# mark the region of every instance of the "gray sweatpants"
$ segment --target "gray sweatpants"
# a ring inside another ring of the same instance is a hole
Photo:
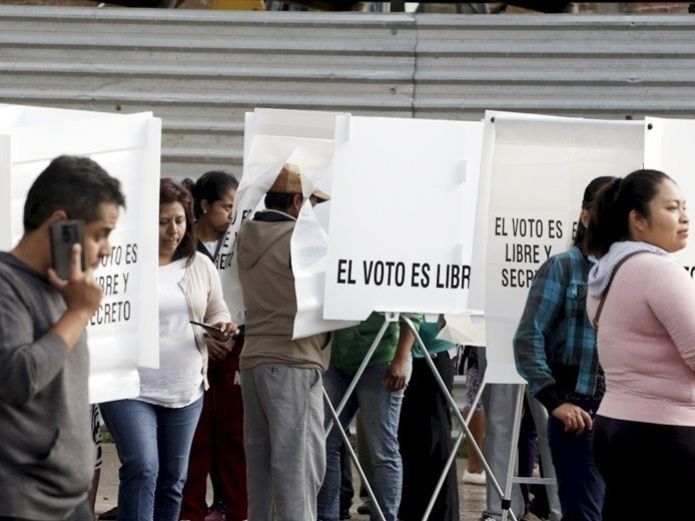
[[[240,372],[244,412],[244,444],[246,455],[248,506],[248,521],[316,521],[316,498],[325,474],[325,442],[322,376],[318,369],[297,368],[280,364],[263,364]]]

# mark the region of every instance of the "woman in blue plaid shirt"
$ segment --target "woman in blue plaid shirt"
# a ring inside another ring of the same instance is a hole
[[[594,179],[585,189],[581,213],[573,247],[567,251],[549,258],[539,269],[531,285],[525,308],[514,338],[514,350],[518,371],[527,381],[530,390],[549,412],[548,437],[558,481],[558,489],[564,521],[600,521],[604,492],[604,483],[593,461],[592,446],[592,428],[593,418],[605,390],[605,384],[596,349],[596,335],[586,315],[587,277],[593,263],[583,248],[584,231],[589,219],[588,208],[598,190],[614,178],[605,176]]]

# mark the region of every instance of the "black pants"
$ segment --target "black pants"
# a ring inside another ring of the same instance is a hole
[[[413,362],[412,377],[406,390],[402,406],[399,427],[399,440],[403,463],[403,486],[399,517],[403,521],[420,521],[425,511],[444,466],[452,450],[451,433],[451,421],[448,404],[432,373],[424,359],[416,358]],[[430,521],[459,521],[459,505],[457,479],[455,465],[452,465],[429,518]],[[450,391],[453,387],[454,363],[445,351],[433,359],[439,373]]]
[[[692,497],[695,486],[695,427],[672,426],[620,420],[597,416],[594,437],[594,458],[606,484],[602,521],[622,521],[634,519],[667,519],[690,520],[695,519],[695,508]]]
[[[593,442],[594,430],[586,430],[580,435],[565,431],[563,422],[554,417],[550,416],[548,422],[548,438],[558,482],[558,493],[562,509],[562,521],[602,521],[602,509],[604,501],[604,481],[595,463],[593,452]],[[598,408],[600,400],[572,400],[571,403],[580,407],[586,411],[595,419],[594,413]],[[649,452],[648,448],[644,447],[645,457]],[[646,466],[643,473],[648,470]]]

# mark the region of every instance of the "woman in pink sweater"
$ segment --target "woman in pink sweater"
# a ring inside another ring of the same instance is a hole
[[[636,519],[694,519],[693,508],[687,500],[695,488],[695,283],[684,269],[668,255],[682,249],[687,245],[688,223],[683,195],[676,184],[664,173],[653,170],[639,170],[606,186],[596,197],[587,234],[587,249],[601,258],[589,274],[588,314],[598,331],[598,347],[600,362],[605,372],[607,389],[595,422],[594,453],[597,465],[607,484],[602,521]],[[655,462],[659,467],[658,481],[650,478]]]

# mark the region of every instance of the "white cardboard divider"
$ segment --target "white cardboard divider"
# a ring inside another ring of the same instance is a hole
[[[486,140],[495,139],[483,145],[489,154],[482,175],[487,190],[486,199],[480,202],[486,209],[486,224],[478,223],[485,236],[485,297],[484,302],[488,367],[485,378],[486,383],[524,383],[515,368],[512,344],[513,336],[522,313],[531,281],[538,267],[550,256],[566,250],[570,245],[580,211],[584,188],[595,177],[606,175],[622,176],[643,166],[644,135],[642,123],[545,117],[530,115],[486,112]]]
[[[299,217],[291,241],[292,266],[294,274],[298,308],[292,338],[301,338],[317,333],[347,327],[350,323],[327,321],[323,319],[323,286],[327,245],[325,228],[317,214],[324,214],[331,202],[318,205],[316,214],[307,199],[315,187],[329,193],[330,179],[330,165],[333,155],[333,141],[337,113],[312,111],[257,109],[252,113],[246,113],[244,171],[238,192],[236,214],[224,240],[217,266],[221,273],[224,295],[233,319],[239,324],[245,323],[245,311],[234,250],[237,235],[244,220],[264,208],[263,199],[284,163],[294,163],[300,167],[303,193],[306,200]]]
[[[692,210],[695,197],[695,149],[693,145],[693,137],[695,130],[695,120],[682,120],[654,118],[648,117],[645,121],[645,149],[644,168],[655,169],[665,172],[678,184],[684,195],[689,207],[689,216],[693,215]],[[695,274],[695,239],[691,239],[685,249],[672,255],[685,267],[692,278]]]
[[[340,116],[336,125],[336,133],[324,317],[336,320],[363,320],[373,311],[387,312],[461,313],[466,311],[473,241],[482,132],[481,123],[431,120]]]
[[[453,315],[449,314],[445,315],[445,325],[437,335],[437,339],[443,340],[462,345],[479,346],[484,346],[486,345],[484,316],[483,318],[480,314],[469,312],[461,314]]]
[[[3,225],[0,229],[0,248],[6,250],[15,246],[23,232],[22,219],[24,200],[31,184],[52,159],[63,154],[90,156],[121,182],[127,201],[127,210],[122,212],[116,228],[110,238],[113,254],[104,260],[94,275],[106,290],[100,309],[88,325],[88,340],[90,351],[90,401],[94,403],[134,397],[139,394],[138,365],[157,367],[159,363],[158,342],[157,260],[158,242],[157,227],[161,137],[161,121],[150,113],[120,115],[48,108],[0,105],[0,209]]]

